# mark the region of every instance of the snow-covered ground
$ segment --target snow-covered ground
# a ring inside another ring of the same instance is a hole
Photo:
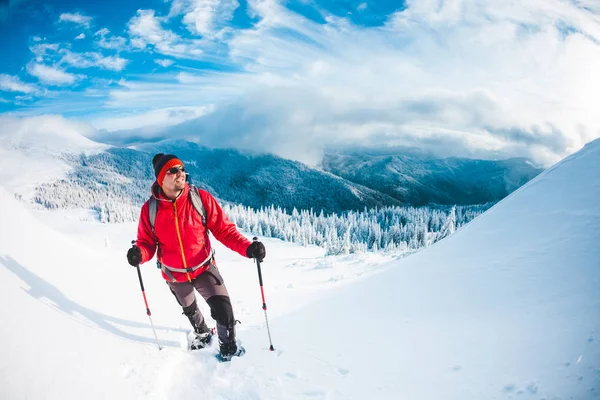
[[[262,266],[274,352],[269,351],[255,264],[217,244],[217,260],[231,293],[236,317],[242,321],[238,334],[248,354],[227,364],[215,360],[216,347],[191,353],[185,350],[189,324],[152,263],[141,266],[145,287],[162,351],[158,351],[146,312],[135,269],[126,264],[125,253],[136,233],[136,224],[108,225],[95,222],[86,211],[35,212],[14,198],[12,187],[3,180],[0,189],[0,312],[2,349],[0,359],[0,399],[367,399],[600,399],[600,141],[596,140],[529,183],[452,236],[403,260],[380,254],[324,258],[322,250],[264,239],[269,254]],[[210,314],[202,301],[205,316]]]
[[[67,122],[63,117],[51,115],[22,119],[11,117],[0,117],[0,158],[1,162],[0,175],[0,184],[9,189],[11,193],[18,193],[28,199],[33,193],[36,186],[64,177],[72,168],[60,157],[62,153],[76,154],[80,153],[91,154],[107,149],[109,146],[88,139],[83,135],[88,133],[91,128],[85,124]]]

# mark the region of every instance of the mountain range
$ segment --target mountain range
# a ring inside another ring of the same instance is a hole
[[[174,153],[184,160],[192,178],[200,185],[214,191],[222,198],[254,207],[274,204],[290,210],[294,208],[322,210],[330,212],[387,206],[421,206],[431,204],[451,205],[456,204],[465,205],[495,202],[505,197],[544,170],[522,158],[494,161],[459,158],[439,158],[407,148],[397,148],[386,150],[365,149],[348,152],[326,152],[319,168],[312,168],[302,163],[285,159],[272,155],[252,155],[229,149],[211,149],[187,142],[171,141],[137,147],[150,153],[161,151]]]
[[[174,141],[145,145],[137,149],[147,151],[150,156],[157,152],[175,153],[184,163],[192,181],[199,186],[207,189],[223,199],[257,208],[264,206],[276,205],[291,211],[294,207],[298,209],[311,209],[329,212],[352,210],[390,205],[402,205],[399,201],[387,195],[363,185],[352,182],[325,171],[312,168],[300,162],[285,159],[269,154],[256,155],[246,154],[230,149],[212,149],[187,142]]]
[[[458,204],[462,205],[488,203],[500,200],[539,174],[543,169],[535,166],[522,157],[496,161],[461,158],[437,158],[433,155],[409,148],[396,148],[388,150],[363,149],[346,152],[328,152],[323,159],[322,169],[357,184],[363,185],[394,198],[404,204],[419,206],[430,204]]]
[[[157,143],[142,144],[132,148],[110,147],[88,154],[61,156],[71,167],[68,178],[43,184],[38,189],[34,200],[48,208],[83,207],[115,213],[123,202],[132,206],[128,215],[121,210],[119,220],[128,220],[137,213],[136,209],[148,196],[154,177],[151,160],[154,154],[159,152],[176,154],[184,162],[191,181],[223,200],[256,208],[275,205],[292,212],[293,208],[320,211],[328,213],[386,206],[418,206],[430,204],[451,205],[481,204],[498,201],[542,171],[522,159],[492,161],[461,159],[437,159],[411,152],[388,154],[367,150],[348,153],[326,153],[321,168],[313,168],[302,163],[267,154],[249,154],[230,149],[212,149],[189,142],[171,140]],[[77,196],[68,195],[76,190]]]

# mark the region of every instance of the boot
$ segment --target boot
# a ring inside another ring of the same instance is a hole
[[[236,342],[231,342],[229,343],[220,343],[220,357],[222,361],[230,361],[234,357],[238,356],[242,356],[245,352],[245,350],[242,346],[238,346]]]
[[[190,344],[190,349],[193,350],[201,349],[209,345],[212,339],[213,333],[207,326],[204,320],[202,320],[201,324],[194,328],[194,333],[195,337]]]
[[[237,344],[235,332],[235,323],[240,322],[236,320],[230,328],[226,328],[221,325],[216,326],[222,332],[226,329],[225,333],[221,335],[219,339],[220,349],[220,359],[223,361],[230,361],[233,357],[245,355],[245,350],[242,346]]]
[[[196,300],[189,306],[183,308],[183,312],[188,318],[194,330],[195,337],[190,344],[190,349],[195,350],[203,348],[210,344],[212,338],[212,334],[211,330],[207,326],[205,320],[197,306]]]

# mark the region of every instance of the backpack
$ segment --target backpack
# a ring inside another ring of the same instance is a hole
[[[190,184],[189,196],[195,209],[201,217],[203,224],[205,228],[207,227],[206,212],[202,202],[201,198],[195,185]],[[154,227],[156,219],[158,204],[157,199],[152,195],[149,200],[149,219],[152,231],[155,236],[156,236],[155,228]]]

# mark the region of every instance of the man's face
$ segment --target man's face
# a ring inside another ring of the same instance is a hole
[[[185,186],[186,178],[185,170],[182,165],[177,165],[167,171],[164,177],[163,182],[163,190],[172,191],[183,190]]]

